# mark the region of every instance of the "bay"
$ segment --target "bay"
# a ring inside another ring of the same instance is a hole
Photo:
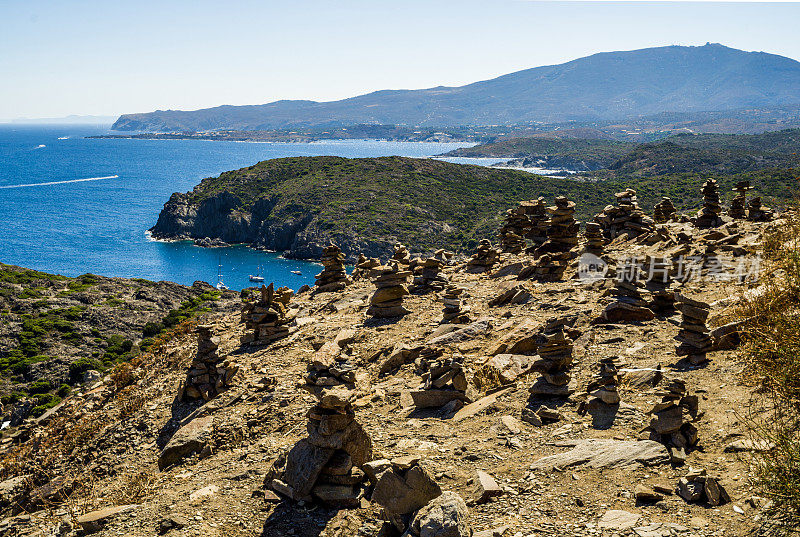
[[[200,248],[189,242],[162,242],[150,240],[145,231],[154,225],[162,207],[172,193],[190,190],[204,178],[268,159],[291,156],[336,155],[346,157],[372,157],[394,155],[422,158],[473,144],[398,142],[368,140],[324,141],[308,143],[262,143],[191,140],[97,139],[85,137],[110,133],[105,126],[36,125],[0,125],[0,262],[71,276],[92,273],[101,275],[166,280],[188,285],[198,280],[216,284],[219,264],[226,286],[236,290],[253,285],[247,277],[260,271],[266,281],[296,289],[303,284],[312,284],[320,267],[314,263],[284,259],[276,253],[259,252],[239,245],[223,248]]]

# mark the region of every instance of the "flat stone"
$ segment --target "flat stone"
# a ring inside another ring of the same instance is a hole
[[[492,330],[492,323],[487,319],[481,319],[470,324],[465,327],[443,335],[433,338],[428,343],[433,346],[446,346],[453,345],[478,338],[487,334]]]
[[[354,508],[360,506],[361,493],[360,489],[352,486],[342,485],[325,485],[316,485],[312,490],[312,495],[328,506],[336,508]]]
[[[133,510],[140,506],[131,504],[126,505],[110,507],[90,512],[78,517],[76,521],[85,532],[92,533],[102,530],[107,523],[120,514]]]
[[[211,496],[215,495],[221,489],[216,485],[209,485],[199,489],[190,493],[189,498],[192,501],[194,501],[204,497]]]
[[[455,390],[439,389],[433,389],[429,390],[424,390],[406,391],[402,393],[400,401],[402,406],[406,408],[413,406],[418,409],[427,408],[436,408],[441,407],[454,400],[469,403],[471,400],[462,392]]]
[[[474,402],[469,404],[460,410],[454,415],[453,420],[454,422],[458,422],[464,419],[471,417],[488,408],[494,404],[500,396],[510,391],[510,389],[506,389],[486,396]]]
[[[761,452],[773,450],[775,446],[773,443],[763,440],[741,439],[730,443],[724,448],[724,452],[732,453],[745,452]]]
[[[629,530],[636,526],[641,518],[641,515],[620,510],[610,510],[603,515],[598,522],[599,528],[615,531],[622,531]]]
[[[564,447],[573,447],[570,451],[541,458],[532,465],[532,469],[543,469],[564,468],[586,464],[593,468],[621,468],[641,465],[650,466],[669,462],[669,454],[664,446],[657,442],[649,440],[637,441],[625,441],[605,439],[585,439],[579,440],[567,441],[555,444]]]

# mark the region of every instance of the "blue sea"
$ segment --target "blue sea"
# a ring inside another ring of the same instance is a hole
[[[166,280],[188,285],[198,280],[216,284],[219,263],[226,286],[237,290],[252,285],[248,277],[261,267],[264,280],[296,289],[304,283],[312,284],[320,266],[307,262],[283,259],[278,255],[238,246],[208,249],[194,246],[191,242],[160,242],[151,240],[145,232],[154,225],[162,206],[173,192],[190,190],[202,179],[268,159],[289,156],[336,155],[346,157],[369,157],[393,155],[425,157],[472,144],[365,141],[328,141],[309,143],[259,143],[188,140],[91,139],[85,137],[110,133],[106,126],[34,126],[0,125],[0,262],[71,276],[92,273],[101,275]]]

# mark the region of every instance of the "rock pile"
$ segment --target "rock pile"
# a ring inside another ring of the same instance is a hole
[[[656,393],[662,396],[662,401],[656,404],[650,412],[651,420],[649,427],[651,434],[650,439],[664,444],[669,450],[673,463],[680,464],[685,461],[687,451],[698,444],[698,431],[693,423],[699,418],[698,405],[698,397],[694,395],[688,395],[684,381],[674,380],[665,386],[664,390]]]
[[[674,310],[675,304],[675,293],[672,289],[672,278],[673,264],[666,258],[659,258],[651,256],[646,256],[642,269],[642,274],[646,281],[645,286],[650,294],[650,300],[648,307],[655,312],[662,312]]]
[[[235,362],[229,359],[223,359],[217,353],[220,341],[218,337],[213,336],[211,325],[199,325],[196,330],[197,334],[197,352],[192,362],[181,390],[181,399],[188,400],[202,399],[208,401],[214,398],[221,392],[231,386],[233,378],[239,368]]]
[[[606,206],[602,212],[595,216],[594,220],[601,225],[606,236],[611,239],[623,234],[633,237],[645,232],[652,232],[654,221],[650,217],[646,216],[644,212],[638,205],[636,191],[630,188],[616,194],[617,206],[611,205]]]
[[[498,260],[499,253],[497,249],[493,248],[491,242],[487,239],[482,239],[479,244],[476,252],[467,262],[467,271],[473,273],[479,273],[489,271]]]
[[[407,248],[404,245],[397,243],[394,248],[394,252],[391,259],[396,261],[400,264],[406,266],[410,264],[411,260],[410,254]]]
[[[708,303],[692,299],[679,294],[676,299],[679,303],[678,308],[682,314],[682,320],[679,333],[675,338],[679,343],[676,349],[677,356],[687,356],[692,364],[700,364],[707,360],[706,354],[713,348],[713,339],[706,324],[710,311],[710,307]]]
[[[444,305],[443,310],[442,324],[450,323],[465,324],[470,321],[469,314],[470,310],[470,306],[464,306],[462,302],[462,296],[465,290],[454,285],[449,285],[446,289],[442,300]]]
[[[621,400],[618,391],[619,377],[616,365],[612,358],[605,358],[600,360],[599,365],[599,377],[588,384],[587,391],[590,398],[588,402],[589,406],[606,405],[618,405]]]
[[[738,219],[744,219],[746,216],[746,195],[748,191],[752,189],[749,181],[741,181],[736,183],[732,191],[736,193],[728,213],[731,218]]]
[[[693,223],[698,227],[703,228],[718,227],[723,223],[720,217],[722,209],[720,203],[717,181],[713,179],[708,179],[704,184],[702,189],[703,199],[703,205]]]
[[[447,262],[448,259],[446,251],[440,249],[436,251],[432,257],[427,258],[420,263],[419,267],[414,270],[415,273],[413,283],[415,289],[424,289],[443,290],[447,282],[447,278],[440,272]]]
[[[469,398],[466,396],[467,382],[464,364],[464,357],[458,353],[445,358],[440,349],[426,348],[421,351],[420,355],[415,361],[416,372],[421,376],[422,384],[419,389],[408,392],[408,396],[404,396],[402,402],[406,406],[413,406],[420,408],[440,407],[452,401],[469,402]]]
[[[307,368],[304,388],[312,392],[316,387],[321,388],[345,385],[350,389],[354,389],[356,380],[356,367],[348,361],[347,357],[341,354],[341,346],[336,342],[327,342],[315,353]]]
[[[503,252],[518,254],[522,252],[527,246],[524,238],[529,232],[531,227],[531,223],[525,212],[526,208],[523,201],[517,208],[507,210],[504,223],[500,230],[500,241]]]
[[[371,276],[372,270],[380,266],[382,262],[377,258],[367,258],[362,252],[357,260],[355,269],[353,270],[352,277],[354,279],[367,278]]]
[[[662,197],[661,201],[654,206],[653,218],[656,223],[662,224],[671,221],[675,215],[676,210],[670,197]]]
[[[606,242],[603,236],[601,224],[594,222],[587,222],[585,226],[584,235],[586,242],[585,247],[585,251],[596,256],[601,256]]]
[[[404,296],[410,294],[406,284],[411,272],[401,268],[398,261],[392,260],[388,266],[382,266],[374,269],[377,276],[373,281],[377,288],[370,300],[370,305],[366,315],[379,318],[399,317],[411,313],[402,304]]]
[[[711,506],[719,506],[730,502],[730,497],[718,479],[708,476],[705,469],[695,468],[690,468],[689,473],[678,481],[677,490],[678,495],[686,501],[691,503],[698,502],[704,502]]]
[[[351,283],[350,279],[347,276],[344,264],[344,255],[337,245],[331,244],[324,249],[321,258],[321,262],[323,266],[323,270],[315,276],[316,280],[316,292],[328,292],[341,290]]]
[[[535,251],[534,255],[539,258],[532,273],[536,278],[543,281],[557,281],[562,278],[568,264],[574,255],[573,249],[578,243],[579,223],[574,219],[575,203],[562,196],[558,196],[555,200],[555,205],[547,208],[550,218],[550,223],[547,229],[547,240]]]
[[[571,253],[578,243],[579,223],[574,219],[575,207],[575,203],[571,201],[565,196],[557,196],[555,199],[555,206],[548,207],[547,211],[550,216],[549,225],[547,229],[547,239],[537,251],[543,253],[562,254],[559,258],[566,260],[571,259]]]
[[[544,198],[541,197],[536,200],[532,200],[520,203],[529,221],[529,229],[525,237],[532,241],[531,250],[530,254],[537,248],[541,246],[547,239],[547,232],[550,223]]]
[[[320,402],[308,411],[308,437],[298,441],[289,452],[277,460],[266,476],[266,484],[274,491],[296,501],[317,501],[334,508],[358,508],[363,492],[365,474],[361,469],[372,457],[372,440],[355,419],[352,403],[355,394],[341,385],[330,389],[311,389]]]
[[[541,377],[531,386],[530,393],[535,396],[554,397],[567,397],[575,391],[575,384],[569,372],[573,359],[573,342],[567,335],[563,326],[544,332],[541,337],[541,342],[538,348],[539,359],[534,362],[532,369],[540,373]]]
[[[618,274],[613,291],[614,301],[607,305],[603,311],[599,320],[607,322],[639,322],[654,319],[654,313],[648,307],[641,293],[645,286],[638,279],[636,273],[622,269]]]
[[[289,312],[288,305],[293,295],[293,291],[285,286],[275,290],[272,282],[268,287],[262,286],[260,290],[259,297],[255,302],[245,302],[243,305],[241,318],[249,332],[242,336],[241,343],[246,344],[255,342],[265,344],[287,336],[290,332],[288,325],[294,320],[295,315]]]
[[[774,217],[774,213],[772,209],[766,206],[762,206],[760,197],[755,197],[748,203],[747,220],[755,222],[766,222],[771,221]]]

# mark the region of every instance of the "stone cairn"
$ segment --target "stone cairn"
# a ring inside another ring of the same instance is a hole
[[[476,252],[467,262],[467,271],[473,273],[482,273],[490,270],[498,260],[499,254],[498,250],[492,247],[491,242],[487,239],[482,239],[479,244]]]
[[[197,352],[192,362],[181,390],[181,400],[195,400],[201,398],[205,401],[209,401],[226,389],[231,386],[233,377],[238,372],[238,365],[230,359],[225,360],[218,355],[219,338],[213,335],[211,325],[198,325],[196,330],[197,334]]]
[[[355,268],[352,274],[352,279],[356,280],[357,279],[366,278],[370,277],[372,270],[380,266],[382,262],[377,258],[368,258],[362,253],[360,253]]]
[[[670,197],[662,197],[661,201],[654,206],[653,218],[656,223],[661,224],[671,221],[676,213],[676,209]]]
[[[717,478],[708,476],[706,470],[701,468],[690,468],[689,474],[679,479],[676,489],[679,496],[689,503],[700,502],[704,502],[711,506],[719,506],[730,502],[731,500],[729,495]]]
[[[673,380],[664,387],[663,391],[659,391],[657,395],[662,395],[662,401],[656,404],[650,412],[651,418],[649,428],[651,432],[650,439],[664,444],[669,450],[673,462],[679,464],[685,461],[687,451],[698,444],[698,430],[693,423],[699,418],[698,407],[698,397],[687,393],[685,383],[681,380]]]
[[[294,319],[294,315],[288,314],[288,305],[293,295],[293,291],[286,286],[275,290],[272,283],[267,287],[262,285],[258,300],[254,302],[244,302],[242,312],[242,320],[249,332],[242,336],[241,344],[257,343],[266,344],[287,336],[290,331],[288,326]]]
[[[367,311],[367,315],[378,318],[387,318],[403,316],[411,312],[402,306],[404,296],[410,294],[406,284],[411,272],[400,267],[400,263],[393,259],[389,265],[376,268],[377,277],[373,281],[377,288],[370,300],[370,306]]]
[[[290,451],[276,461],[268,472],[265,481],[269,488],[296,501],[317,501],[334,508],[358,508],[363,492],[364,472],[359,468],[372,459],[372,442],[369,436],[355,419],[352,403],[355,393],[342,386],[321,389],[311,385],[308,390],[317,397],[319,402],[308,411],[307,437],[298,441]]]
[[[443,351],[437,348],[424,348],[414,362],[416,371],[421,377],[422,383],[419,388],[401,396],[401,405],[408,406],[412,405],[418,409],[441,407],[455,401],[460,405],[451,409],[456,410],[471,400],[466,396],[467,382],[464,364],[464,357],[458,353],[446,358]]]
[[[671,289],[672,284],[673,264],[666,258],[659,258],[651,256],[646,256],[642,268],[642,274],[646,281],[645,286],[650,294],[650,302],[647,306],[655,312],[660,312],[673,311],[675,307],[675,292]]]
[[[328,292],[341,290],[351,283],[350,279],[347,276],[344,263],[344,255],[337,245],[331,244],[324,249],[321,259],[323,270],[315,276],[316,280],[316,292]]]
[[[642,292],[645,286],[638,280],[636,273],[629,273],[624,269],[618,273],[613,291],[614,301],[607,305],[603,311],[600,320],[607,322],[634,322],[647,321],[654,318],[653,312],[647,307],[647,303],[642,296]]]
[[[748,191],[752,189],[749,181],[741,181],[736,183],[732,191],[736,193],[735,197],[733,199],[728,213],[731,218],[736,219],[744,219],[746,216],[746,195]]]
[[[394,251],[391,259],[397,261],[401,265],[407,266],[410,264],[411,260],[410,254],[407,248],[403,245],[398,243],[394,247]]]
[[[720,216],[722,210],[718,188],[717,181],[713,179],[708,179],[704,184],[702,189],[703,199],[703,205],[693,223],[698,227],[705,228],[718,227],[723,223]]]
[[[440,324],[454,323],[463,324],[470,322],[469,314],[471,307],[463,305],[462,298],[465,289],[452,285],[448,285],[444,293],[443,300],[443,317]]]
[[[525,237],[533,243],[529,249],[529,253],[533,253],[536,249],[546,242],[547,238],[547,231],[549,227],[549,219],[544,198],[541,197],[536,200],[525,201],[521,204],[529,221],[529,229]]]
[[[747,220],[755,222],[766,222],[771,221],[774,217],[774,213],[772,209],[766,206],[762,206],[760,197],[755,197],[748,203]]]
[[[646,216],[643,210],[639,207],[635,190],[630,188],[616,194],[617,205],[607,205],[602,212],[595,216],[594,220],[601,225],[606,236],[612,240],[623,233],[634,237],[646,232],[652,232],[654,221],[650,217]]]
[[[601,405],[611,406],[618,405],[621,401],[617,388],[620,381],[616,364],[612,358],[605,358],[600,360],[599,365],[599,377],[588,384],[587,391],[589,395],[588,406],[593,407]]]
[[[356,367],[348,361],[347,357],[341,353],[341,346],[335,342],[327,342],[316,352],[307,368],[304,388],[310,391],[312,387],[320,388],[344,385],[349,389],[354,389],[356,380]]]
[[[445,251],[441,249],[435,252],[433,256],[427,258],[419,264],[418,268],[415,268],[414,273],[413,285],[415,290],[427,289],[438,290],[444,289],[447,284],[447,278],[443,275],[441,271],[449,259]]]
[[[500,230],[500,241],[503,252],[518,254],[522,252],[526,247],[525,237],[531,228],[531,223],[525,212],[526,208],[523,201],[517,208],[507,210],[504,223]]]
[[[555,200],[555,206],[546,208],[550,216],[550,224],[547,231],[547,240],[535,251],[535,255],[539,258],[534,270],[534,275],[541,281],[558,281],[562,278],[568,264],[574,255],[573,249],[578,243],[579,223],[574,219],[575,203],[564,196],[558,196]]]
[[[584,235],[586,242],[585,247],[585,251],[598,257],[602,255],[605,244],[605,240],[602,233],[602,228],[600,224],[595,222],[587,222],[585,226]]]
[[[708,361],[706,354],[713,348],[713,339],[706,322],[710,312],[710,305],[705,302],[694,300],[679,294],[676,299],[679,303],[678,309],[682,312],[682,320],[679,333],[675,338],[679,343],[676,349],[677,356],[686,356],[694,366]]]
[[[546,328],[541,337],[541,343],[538,348],[539,359],[533,364],[533,369],[542,375],[530,388],[530,392],[533,396],[552,397],[567,397],[575,391],[575,385],[569,372],[573,359],[573,342],[567,335],[562,325],[555,328]]]

